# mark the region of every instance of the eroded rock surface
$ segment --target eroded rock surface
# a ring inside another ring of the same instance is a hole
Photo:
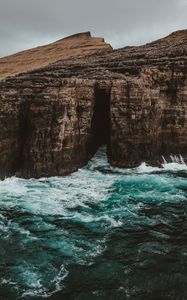
[[[67,174],[84,165],[102,143],[107,143],[108,147],[107,151],[109,160],[112,165],[120,167],[135,167],[144,161],[156,165],[160,164],[163,156],[169,160],[171,155],[181,155],[187,160],[187,56],[187,30],[183,30],[149,44],[137,47],[126,47],[114,51],[103,39],[93,38],[87,33],[62,40],[74,46],[69,51],[68,56],[60,57],[61,49],[57,56],[52,59],[42,59],[42,64],[29,65],[24,71],[21,67],[7,72],[2,67],[4,59],[0,59],[0,75],[2,79],[0,83],[0,176],[3,177],[15,174],[26,178]],[[25,51],[23,60],[26,64],[27,55]],[[80,42],[75,46],[77,38]],[[48,54],[49,49],[45,46]],[[42,53],[37,54],[42,57]]]

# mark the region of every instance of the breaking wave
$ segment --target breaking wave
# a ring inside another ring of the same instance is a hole
[[[160,299],[185,299],[187,291],[183,288],[179,291],[178,286],[185,286],[186,274],[187,237],[186,232],[187,166],[181,157],[171,157],[171,163],[164,160],[161,168],[148,166],[144,162],[136,169],[120,169],[111,167],[107,162],[105,154],[105,148],[101,148],[87,166],[68,176],[25,180],[13,177],[0,182],[0,299],[6,300],[27,299],[87,299]]]

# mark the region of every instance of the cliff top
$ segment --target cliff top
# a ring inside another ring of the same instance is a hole
[[[167,42],[175,42],[187,40],[187,30],[178,30],[180,31],[176,31],[174,32],[162,39],[163,40]]]
[[[128,72],[132,73],[136,71],[138,65],[150,63],[157,64],[157,56],[162,55],[168,63],[168,56],[172,51],[171,55],[173,58],[173,51],[176,49],[175,57],[180,56],[185,54],[180,52],[186,49],[187,39],[187,30],[179,30],[163,38],[142,46],[127,47],[110,51],[113,48],[102,39],[104,38],[92,37],[90,32],[84,32],[72,35],[47,45],[20,52],[6,57],[0,58],[0,80],[6,79],[7,77],[11,77],[21,73],[27,73],[33,70],[46,69],[52,70],[55,64],[61,67],[62,76],[68,76],[72,75],[79,76],[88,76],[88,72],[93,78],[97,68],[101,77],[103,76],[101,69],[103,70],[107,68],[111,72],[119,73],[123,75]],[[63,69],[65,65],[72,69],[68,71]],[[73,69],[72,67],[76,65],[78,66]],[[96,54],[91,57],[90,54]],[[88,70],[86,71],[86,66]]]
[[[107,50],[113,49],[109,44],[107,44],[103,38],[92,37],[90,32],[83,32],[65,38],[57,41],[48,45],[38,47],[20,52],[6,57],[0,58],[0,80],[4,79],[9,76],[13,76],[20,73],[29,71],[46,66],[59,60],[66,59],[72,57],[85,55],[94,53],[98,51]]]

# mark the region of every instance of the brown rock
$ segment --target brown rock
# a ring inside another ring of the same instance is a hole
[[[144,161],[156,165],[160,164],[162,155],[169,159],[170,154],[177,155],[181,154],[187,160],[187,66],[186,62],[187,46],[187,29],[172,34],[168,37],[146,45],[137,47],[126,47],[115,51],[101,39],[95,39],[90,37],[89,33],[80,34],[37,49],[39,60],[32,50],[32,63],[29,62],[30,52],[27,51],[17,55],[20,59],[18,68],[14,56],[0,60],[0,76],[5,79],[0,81],[0,177],[16,174],[27,178],[67,174],[84,165],[102,143],[108,144],[108,157],[111,164],[120,167],[135,167]],[[67,49],[58,51],[58,46],[63,42]],[[15,61],[9,71],[8,66],[11,61]],[[42,56],[46,50],[46,61]]]
[[[46,66],[59,60],[65,59],[77,56],[85,56],[85,55],[104,50],[111,50],[112,48],[109,44],[105,43],[104,38],[97,38],[91,37],[90,32],[86,32],[73,35],[57,41],[51,44],[43,46],[20,52],[0,59],[0,80],[4,79],[9,76],[13,76],[20,73],[30,71],[42,67]]]

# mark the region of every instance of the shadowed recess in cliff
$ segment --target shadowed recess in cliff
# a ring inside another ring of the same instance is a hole
[[[97,150],[99,147],[106,144],[108,149],[110,141],[110,92],[108,92],[104,89],[96,88],[95,93],[95,102],[93,110],[93,115],[91,127],[91,140],[88,151],[93,155]]]
[[[23,100],[20,104],[20,108],[19,127],[18,145],[19,145],[17,156],[15,158],[15,162],[13,168],[13,173],[17,174],[18,176],[22,169],[24,169],[29,162],[30,161],[29,156],[29,151],[27,151],[29,146],[29,142],[31,133],[30,114],[30,103],[27,101]]]
[[[55,43],[6,58],[0,60],[0,178],[15,175],[27,178],[38,177],[63,176],[69,174],[84,166],[94,154],[100,145],[107,144],[107,154],[109,161],[113,167],[126,168],[134,168],[144,162],[150,165],[158,166],[162,165],[162,155],[169,163],[171,154],[177,156],[182,155],[185,163],[187,159],[187,113],[186,55],[187,47],[187,30],[183,30],[159,41],[136,47],[127,47],[113,50],[100,39],[90,38],[88,33],[72,37]]]

